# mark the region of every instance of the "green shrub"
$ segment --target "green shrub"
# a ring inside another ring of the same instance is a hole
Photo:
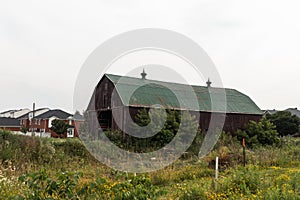
[[[25,191],[24,198],[27,199],[38,199],[36,200],[43,199],[75,199],[77,195],[75,188],[78,183],[79,178],[82,174],[81,173],[65,172],[61,172],[57,173],[55,179],[54,179],[47,174],[45,170],[41,170],[41,171],[20,176],[18,181],[20,181],[28,186],[29,190]]]
[[[275,125],[265,118],[262,118],[259,122],[251,121],[249,123],[244,129],[245,130],[240,130],[236,131],[238,140],[240,141],[244,138],[247,146],[252,147],[259,145],[276,145],[279,143],[279,139],[277,131],[275,129]]]

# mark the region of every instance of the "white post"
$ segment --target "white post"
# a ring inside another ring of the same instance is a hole
[[[218,177],[218,157],[216,157],[216,161],[215,172],[215,178],[217,181]]]
[[[216,157],[216,161],[215,165],[216,163],[215,168],[215,189],[217,192],[218,184],[218,159],[220,158]]]

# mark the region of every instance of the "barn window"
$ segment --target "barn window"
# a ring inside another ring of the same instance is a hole
[[[104,88],[106,91],[108,88],[108,83],[105,83]]]
[[[107,107],[107,95],[104,94],[103,97],[103,106],[106,107]]]

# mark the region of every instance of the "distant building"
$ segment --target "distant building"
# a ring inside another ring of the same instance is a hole
[[[0,117],[4,117],[15,118],[19,118],[19,117],[24,115],[30,112],[31,111],[27,108],[23,109],[15,110],[11,110],[5,111],[0,113]]]
[[[40,109],[35,109],[34,113],[33,111],[30,111],[25,114],[18,117],[19,120],[26,119],[28,119],[26,118],[30,119],[34,116],[32,115],[37,116],[46,112],[50,110],[49,108],[38,108]]]
[[[295,115],[300,118],[300,110],[299,110],[296,108],[289,108],[285,110],[288,111],[293,115]]]
[[[207,86],[192,86],[193,89],[198,99],[200,108],[192,107],[193,103],[191,98],[186,95],[186,89],[191,87],[183,84],[164,82],[146,79],[146,74],[143,70],[142,78],[138,78],[123,76],[109,74],[105,74],[101,79],[96,87],[94,94],[91,100],[95,101],[95,108],[88,108],[96,111],[98,120],[101,128],[115,130],[120,129],[112,116],[112,109],[116,113],[118,113],[116,117],[123,119],[123,126],[129,126],[128,121],[122,116],[131,116],[133,120],[139,109],[147,108],[148,109],[153,105],[158,104],[163,105],[167,108],[185,110],[187,110],[193,114],[199,114],[200,118],[199,123],[201,130],[207,130],[210,122],[211,114],[214,113],[222,115],[226,114],[225,122],[223,131],[234,133],[238,129],[240,129],[251,120],[257,121],[261,119],[263,113],[255,103],[246,95],[234,89],[225,89],[227,101],[226,110],[211,110],[210,94],[209,91],[217,95],[219,94],[222,88],[218,88],[212,87],[210,81],[207,82]],[[180,96],[184,98],[185,103],[184,107],[178,106],[178,102],[175,96],[167,88],[173,88]],[[128,92],[128,90],[139,87],[138,88],[131,97]],[[113,91],[115,91],[114,98],[112,102],[112,100]],[[160,86],[160,84],[168,86],[165,88]]]
[[[72,114],[66,112],[59,109],[52,110],[48,109],[38,109],[34,112],[35,113],[31,112],[26,116],[24,116],[19,119],[22,127],[27,127],[29,130],[29,132],[33,132],[36,134],[34,135],[39,135],[45,137],[78,137],[78,132],[75,126],[76,121],[73,116]],[[68,127],[67,133],[61,136],[53,131],[51,129],[51,124],[53,120],[61,120],[68,124],[69,124],[69,129]],[[33,115],[34,113],[34,117],[32,117]]]
[[[20,128],[21,126],[19,120],[14,118],[4,117],[0,117],[0,129],[8,130],[14,132],[20,132]]]
[[[61,137],[60,135],[59,135],[50,129],[52,125],[51,126],[52,121],[56,119],[63,121],[69,125],[67,132],[62,137],[79,137],[78,129],[84,120],[82,115],[77,112],[73,115],[62,110],[56,109],[52,110],[48,108],[40,108],[33,111],[31,111],[28,109],[17,109],[5,111],[0,113],[0,129],[8,130],[14,133],[20,133],[31,136],[33,132],[34,135],[44,137]],[[23,131],[27,130],[27,133],[22,133],[21,130]]]
[[[300,118],[300,110],[299,110],[296,108],[289,108],[282,111],[288,111],[293,115],[295,115]],[[281,110],[277,110],[273,109],[274,110],[263,110],[264,114],[264,115],[269,114],[271,115],[276,113],[277,112]]]
[[[262,110],[264,114],[264,116],[268,114],[273,115],[271,114],[275,114],[278,110],[272,109],[274,110]]]

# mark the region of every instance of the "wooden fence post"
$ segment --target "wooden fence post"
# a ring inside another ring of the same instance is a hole
[[[246,156],[245,147],[246,147],[245,143],[245,139],[243,138],[242,142],[243,150],[243,162],[244,168],[246,165]]]

